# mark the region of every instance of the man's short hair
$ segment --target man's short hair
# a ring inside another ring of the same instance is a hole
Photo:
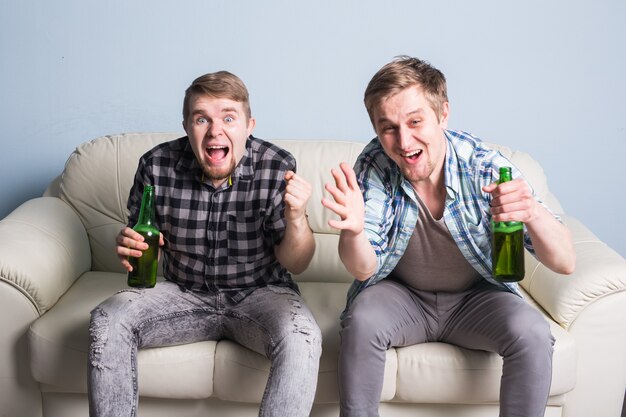
[[[248,91],[242,80],[230,72],[224,71],[217,71],[219,72],[205,74],[195,79],[186,91],[183,106],[183,119],[186,124],[189,114],[189,102],[194,95],[203,95],[218,98],[224,98],[242,103],[248,119],[251,119],[251,114]]]
[[[444,74],[427,62],[419,59],[407,56],[398,56],[391,62],[382,67],[369,82],[364,94],[364,102],[371,121],[374,126],[373,112],[383,101],[409,87],[416,85],[421,87],[433,110],[439,118],[443,110],[443,104],[448,101],[446,81]]]

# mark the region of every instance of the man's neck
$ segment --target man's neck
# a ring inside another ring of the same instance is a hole
[[[438,220],[442,217],[445,205],[446,193],[445,187],[443,181],[443,176],[441,176],[441,180],[437,184],[433,183],[420,183],[418,188],[414,184],[413,187],[416,193],[423,202],[428,208],[434,218]]]
[[[444,156],[438,163],[430,177],[421,181],[412,183],[413,189],[428,208],[435,219],[439,219],[443,216],[443,212],[445,205],[446,196],[445,177],[444,169],[445,163],[445,153]]]

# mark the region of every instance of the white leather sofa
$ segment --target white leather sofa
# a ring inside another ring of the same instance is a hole
[[[79,145],[69,158],[62,174],[47,188],[45,196],[27,201],[0,222],[0,417],[87,417],[86,376],[89,312],[98,303],[125,286],[125,277],[114,251],[114,237],[126,222],[126,202],[139,155],[158,143],[176,138],[177,134],[128,134],[104,137]],[[572,231],[577,253],[577,271],[571,276],[557,276],[527,255],[526,277],[522,284],[527,300],[545,315],[556,338],[552,385],[546,416],[581,417],[619,417],[626,385],[626,261],[573,217],[561,215]],[[256,416],[269,368],[267,359],[229,341],[207,342],[144,350],[139,352],[140,417]],[[437,343],[388,350],[381,407],[381,416],[497,416],[501,358],[495,354]],[[338,233],[327,226],[329,214],[320,204],[324,183],[330,179],[329,170],[343,160],[352,163],[365,143],[334,141],[273,141],[295,154],[299,172],[313,184],[314,193],[307,207],[318,249],[309,268],[296,279],[323,332],[323,350],[313,416],[338,416],[337,362],[339,317],[351,279],[337,256]],[[563,211],[557,199],[550,193],[542,168],[529,155],[498,146],[522,171],[544,201],[558,214]],[[581,199],[586,197],[581,185]]]

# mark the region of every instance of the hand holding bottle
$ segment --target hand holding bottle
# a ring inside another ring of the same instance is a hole
[[[118,237],[117,254],[121,257],[125,252],[127,259],[121,261],[128,272],[127,282],[130,287],[151,288],[156,285],[160,246],[164,244],[162,235],[156,226],[156,215],[155,211],[156,205],[155,187],[151,185],[144,185],[141,205],[137,222],[131,230],[124,228]],[[127,245],[124,251],[123,245]]]
[[[128,272],[131,272],[133,268],[128,259],[130,257],[140,257],[149,246],[141,234],[128,227],[124,227],[116,237],[117,247],[117,253],[121,263]],[[159,247],[164,246],[164,239],[161,232],[159,235]]]
[[[527,183],[521,179],[516,179],[502,184],[494,183],[482,188],[484,192],[492,193],[491,207],[494,222],[501,222],[522,221],[526,226],[526,230],[533,246],[537,259],[549,269],[560,274],[570,274],[575,270],[576,258],[571,233],[565,225],[556,219],[553,214],[534,199]]]
[[[502,282],[514,282],[522,280],[525,274],[524,255],[524,225],[521,220],[532,218],[534,203],[529,204],[526,194],[535,202],[526,183],[522,180],[512,181],[511,167],[501,167],[499,171],[500,177],[498,183],[483,187],[483,191],[492,193],[491,211],[492,215],[492,274],[495,279]]]
[[[527,183],[523,179],[519,178],[514,180],[508,181],[502,183],[496,182],[482,188],[484,192],[490,193],[492,197],[491,204],[491,212],[494,221],[518,221],[526,223],[530,222],[536,217],[537,203]]]

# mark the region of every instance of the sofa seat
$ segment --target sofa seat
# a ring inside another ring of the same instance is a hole
[[[270,363],[265,357],[227,340],[207,341],[177,346],[143,349],[138,352],[139,384],[140,396],[177,399],[200,399],[214,397],[227,401],[249,403],[260,403],[268,376]],[[420,403],[476,404],[497,402],[503,360],[498,355],[482,351],[475,351],[441,343],[428,343],[389,350],[387,354],[384,385],[381,400]],[[36,380],[41,383],[43,392],[86,393],[89,312],[95,305],[126,286],[125,274],[91,271],[84,274],[57,303],[55,307],[32,324],[29,333],[31,371]],[[312,309],[323,335],[323,352],[320,365],[316,403],[338,403],[337,368],[339,341],[339,323],[337,319],[343,307],[348,284],[340,283],[300,282],[299,286],[308,306]],[[575,386],[576,357],[574,339],[559,326],[551,321],[552,331],[557,340],[554,357],[554,379],[552,384],[550,405],[562,404],[562,396]]]
[[[126,288],[126,276],[118,273],[96,272],[86,272],[76,283],[59,301],[56,308],[43,315],[39,320],[32,325],[28,334],[30,350],[31,371],[35,379],[42,384],[42,392],[64,392],[87,393],[87,373],[90,311],[99,303],[121,289]],[[210,397],[213,393],[213,378],[216,341],[206,341],[191,344],[148,349],[143,349],[138,352],[139,374],[139,383],[142,395],[153,397],[198,399]]]

